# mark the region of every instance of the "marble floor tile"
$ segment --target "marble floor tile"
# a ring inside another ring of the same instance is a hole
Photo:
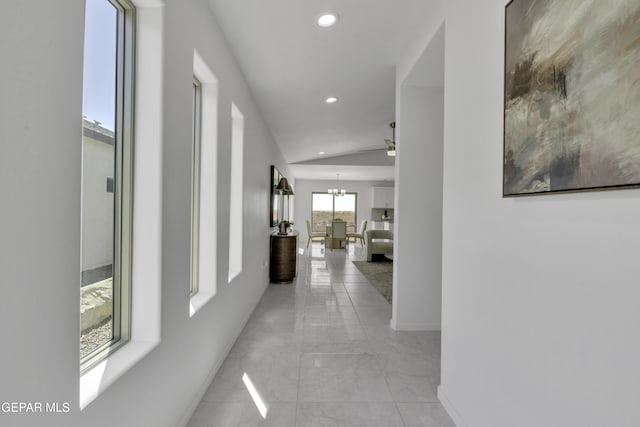
[[[338,293],[334,293],[326,295],[320,295],[308,294],[305,302],[307,306],[311,305],[330,306],[351,306],[351,300],[346,293],[336,294]]]
[[[257,335],[274,334],[299,333],[304,323],[305,314],[304,309],[298,312],[294,311],[275,310],[256,313],[250,318],[240,336],[249,337]]]
[[[345,282],[352,283],[369,283],[365,276],[352,264],[352,268],[350,271],[346,272],[342,275],[341,275],[344,279]]]
[[[363,341],[367,339],[363,327],[356,323],[344,323],[342,324],[308,324],[304,326],[302,344],[313,344],[320,343],[325,344],[338,343],[342,343],[354,341]]]
[[[188,427],[295,427],[296,403],[281,403],[264,402],[265,414],[264,418],[253,401],[239,402],[206,402],[202,401],[199,405],[187,426]]]
[[[300,363],[299,401],[304,402],[389,402],[393,400],[385,379],[382,374],[385,360],[382,356],[369,354],[303,354]]]
[[[404,427],[403,421],[397,408],[394,403],[327,403],[306,402],[298,404],[296,420],[296,427]]]
[[[317,296],[342,295],[348,292],[341,283],[328,283],[322,286],[310,286],[306,293],[307,296],[312,296],[310,295]]]
[[[312,273],[308,275],[310,285],[311,284],[316,283],[331,283],[331,276],[328,271],[324,272],[316,271],[310,272]]]
[[[378,292],[375,289],[371,290],[367,290],[349,291],[348,290],[348,294],[352,303],[355,307],[362,306],[370,306],[383,308],[390,305],[386,299]]]
[[[274,333],[272,334],[240,335],[231,349],[229,355],[235,357],[253,353],[286,352],[293,353],[299,353],[301,349],[302,338],[301,333]]]
[[[272,337],[277,338],[282,336],[288,339],[296,339],[297,337],[302,331],[304,324],[304,313],[303,311],[299,317],[291,317],[287,319],[273,320],[253,320],[247,323],[239,336],[239,339],[248,339],[261,340]]]
[[[417,334],[413,332],[400,331],[396,331],[390,328],[389,324],[385,324],[370,322],[364,322],[363,326],[369,338],[374,342],[382,349],[381,351],[385,353],[393,351],[411,353],[428,354],[434,357],[439,357],[440,351],[439,345],[435,345],[436,339],[432,340],[426,339],[424,334]],[[355,310],[358,311],[358,306]],[[436,335],[436,332],[431,333]]]
[[[386,375],[388,385],[394,400],[397,402],[439,402],[437,395],[437,386],[432,383],[430,377],[426,376],[417,376],[398,373]]]
[[[398,403],[397,405],[403,419],[405,427],[455,427],[455,425],[441,404],[437,403],[431,404],[409,403]]]
[[[390,307],[382,307],[360,306],[355,306],[354,308],[357,314],[360,321],[362,325],[371,324],[378,325],[383,327],[390,328],[390,323],[392,314]]]
[[[322,324],[326,324],[330,325],[335,324],[339,325],[342,324],[360,324],[359,317],[353,308],[348,307],[343,310],[339,311],[311,310],[305,310],[304,314],[303,325]]]
[[[428,356],[415,353],[404,353],[393,351],[385,354],[386,360],[384,371],[385,376],[393,397],[396,402],[438,402],[437,393],[437,386],[440,382],[440,374],[439,361]]]
[[[202,400],[207,401],[250,401],[252,397],[247,380],[248,379],[262,399],[274,402],[293,402],[297,401],[300,357],[298,353],[250,353],[241,357],[228,357],[219,370]]]
[[[440,379],[440,334],[436,332],[398,332],[390,328],[392,307],[353,265],[352,260],[364,258],[364,250],[352,246],[346,251],[325,251],[323,246],[316,242],[311,250],[300,255],[297,275],[293,283],[285,285],[270,284],[194,413],[188,427],[262,426],[411,427],[453,427],[452,422],[438,401],[436,392]]]
[[[348,340],[350,341],[334,342],[320,342],[304,341],[301,345],[301,351],[304,353],[332,354],[377,354],[376,348],[371,343],[369,340]]]
[[[413,376],[424,376],[429,377],[434,384],[439,384],[440,378],[440,362],[437,358],[421,353],[409,353],[392,350],[384,355],[385,359],[385,374],[403,374]]]

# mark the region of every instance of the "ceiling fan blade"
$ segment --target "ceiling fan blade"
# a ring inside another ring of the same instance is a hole
[[[373,148],[369,149],[361,149],[357,151],[359,152],[370,152],[375,151],[386,150],[386,148]]]
[[[384,140],[388,147],[393,148],[395,148],[395,141],[392,141],[388,139],[386,139]]]

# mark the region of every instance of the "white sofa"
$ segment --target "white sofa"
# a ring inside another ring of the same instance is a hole
[[[367,250],[367,261],[372,261],[372,254],[393,254],[393,231],[389,230],[367,230],[365,233],[366,246]]]

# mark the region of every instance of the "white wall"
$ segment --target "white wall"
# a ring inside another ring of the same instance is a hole
[[[113,264],[113,238],[114,216],[114,193],[108,193],[106,186],[106,177],[114,177],[114,145],[101,142],[85,136],[82,145],[83,166],[82,181],[82,271]]]
[[[640,348],[637,327],[640,322],[640,294],[638,260],[640,249],[640,190],[628,190],[502,199],[502,125],[504,18],[505,0],[448,2],[442,14],[430,17],[432,33],[444,20],[446,27],[445,75],[442,360],[442,383],[438,394],[459,426],[493,427],[640,426],[640,378],[638,367]],[[410,62],[417,57],[412,50],[404,61]]]
[[[0,414],[0,424],[15,426],[178,426],[185,423],[267,284],[267,271],[263,265],[268,259],[269,164],[275,164],[286,174],[286,166],[260,116],[241,74],[204,0],[168,1],[165,9],[163,136],[157,143],[163,145],[162,295],[160,344],[80,412],[79,408],[79,314],[80,250],[83,0],[72,0],[61,2],[9,2],[0,15],[0,53],[5,60],[0,71],[0,189],[2,238],[0,242],[1,287],[0,312],[2,351],[0,355],[0,394],[3,402],[70,402],[69,414]],[[191,134],[191,88],[195,47],[220,81],[218,188],[220,194],[218,216],[218,259],[200,262],[218,262],[218,294],[191,318],[189,314],[190,194]],[[228,216],[231,139],[230,105],[233,100],[245,115],[245,148],[253,155],[245,156],[244,193],[244,270],[234,281],[227,285]]]
[[[326,193],[328,188],[334,188],[336,184],[336,180],[307,180],[299,179],[295,181],[294,188],[295,193],[294,200],[294,226],[300,233],[299,244],[307,242],[308,238],[306,224],[306,220],[311,220],[312,196],[312,192],[319,192]],[[373,205],[373,198],[372,187],[393,187],[393,182],[377,181],[344,181],[340,180],[340,187],[345,189],[349,192],[357,192],[357,220],[358,226],[363,219],[371,220],[371,209]]]
[[[398,330],[441,330],[442,232],[443,87],[422,87],[401,85],[398,96],[398,139],[395,202],[393,306],[391,324],[392,328]]]

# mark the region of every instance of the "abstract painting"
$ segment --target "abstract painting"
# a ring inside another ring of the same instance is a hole
[[[640,185],[640,0],[512,0],[506,7],[503,196],[509,196],[555,192],[621,188]]]

